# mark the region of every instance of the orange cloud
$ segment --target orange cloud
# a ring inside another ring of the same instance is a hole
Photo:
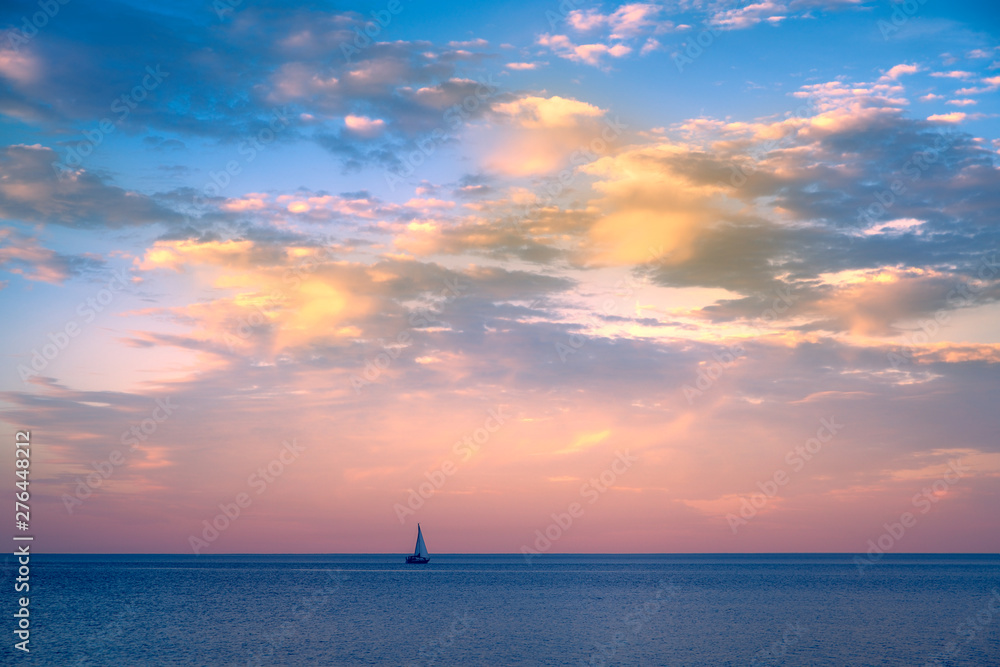
[[[655,259],[675,263],[691,258],[694,240],[720,218],[722,185],[698,184],[667,165],[665,159],[686,153],[685,147],[671,144],[662,145],[633,149],[615,157],[606,157],[582,168],[585,173],[599,177],[593,189],[603,196],[590,203],[602,212],[585,242],[585,250],[590,260],[600,264],[639,265]]]
[[[547,173],[564,166],[573,153],[585,149],[596,138],[600,138],[602,127],[600,120],[607,112],[596,106],[569,98],[528,96],[512,102],[498,104],[493,107],[494,115],[503,123],[499,127],[478,129],[480,140],[486,147],[486,168],[511,175],[527,175]]]

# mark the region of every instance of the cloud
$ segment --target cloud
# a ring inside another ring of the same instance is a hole
[[[783,3],[766,1],[754,3],[741,8],[721,11],[712,17],[711,23],[723,29],[743,29],[751,27],[763,21],[771,23],[777,23],[787,18],[787,8]]]
[[[574,10],[567,15],[567,21],[576,31],[585,32],[600,28],[607,28],[610,32],[610,39],[631,39],[658,26],[654,18],[660,14],[662,10],[660,6],[650,3],[630,3],[618,7],[615,11],[608,14],[602,14],[598,9]]]
[[[632,48],[622,43],[610,45],[600,43],[576,45],[571,42],[566,35],[550,35],[546,33],[538,37],[537,44],[548,48],[559,57],[573,61],[580,62],[593,66],[604,66],[604,57],[621,58],[632,52]]]
[[[541,63],[527,62],[513,62],[505,64],[505,68],[517,71],[532,70],[537,69]]]
[[[348,129],[355,134],[362,137],[369,138],[377,136],[381,134],[385,128],[385,121],[378,119],[373,119],[363,116],[347,115],[345,118],[345,124]]]
[[[849,269],[896,275],[888,267],[950,263],[963,268],[943,272],[954,284],[972,261],[961,236],[951,232],[958,219],[978,227],[981,247],[997,242],[981,213],[998,175],[985,150],[932,122],[907,117],[900,88],[893,84],[832,82],[806,86],[797,94],[812,99],[793,116],[745,121],[694,119],[675,125],[672,138],[650,133],[643,142],[624,145],[595,161],[571,162],[568,174],[584,186],[585,198],[576,208],[562,209],[556,204],[534,209],[517,230],[504,220],[540,198],[508,190],[507,201],[475,201],[464,205],[475,213],[447,219],[429,212],[395,239],[396,247],[418,255],[474,253],[499,258],[518,257],[543,264],[566,259],[579,267],[633,267],[668,288],[722,288],[738,295],[751,310],[760,294],[791,285],[802,291],[804,326],[889,335],[892,321],[865,324],[834,313],[831,291],[860,288],[829,284],[825,276]],[[575,100],[531,96],[498,105],[493,114],[516,124],[510,128],[528,138],[520,143],[505,136],[492,164],[501,174],[551,173],[573,142],[567,140],[559,151],[545,144],[546,163],[536,161],[531,149],[544,143],[543,130],[549,135],[565,126],[568,136],[587,145],[579,129],[597,120],[600,109]],[[901,194],[894,195],[890,216],[866,214],[892,182],[905,174]],[[902,273],[897,285],[880,282],[857,298],[879,304],[881,292],[916,283]],[[945,145],[941,157],[922,171],[912,162],[935,145]],[[914,300],[899,299],[904,311],[931,294],[917,291]],[[876,305],[872,310],[889,314],[897,311]],[[943,201],[964,202],[953,207],[941,205]]]
[[[957,70],[942,72],[932,72],[931,77],[942,78],[969,79],[974,76],[972,72]]]
[[[701,233],[709,228],[711,220],[725,218],[718,198],[724,187],[700,182],[688,177],[683,169],[671,167],[671,159],[684,149],[680,147],[662,145],[631,150],[614,157],[605,157],[582,168],[586,173],[599,178],[593,187],[600,197],[590,203],[603,213],[598,222],[591,228],[588,241],[589,255],[595,262],[631,265],[642,264],[655,257],[665,257],[672,262],[682,262],[690,258],[693,252],[692,245]]]
[[[847,9],[865,9],[864,0],[792,0],[791,2],[763,0],[743,6],[730,9],[721,9],[713,6],[709,11],[708,23],[727,30],[746,29],[764,23],[775,25],[787,19],[804,18],[815,18],[815,11],[837,11]]]
[[[919,232],[921,226],[927,221],[908,218],[903,219],[898,219],[876,224],[862,232],[866,235],[890,233],[911,232]]]
[[[644,40],[641,47],[642,56],[662,47],[652,35],[674,30],[674,24],[661,16],[665,12],[663,7],[653,3],[628,3],[620,6],[606,15],[597,9],[578,9],[570,11],[566,17],[567,24],[578,33],[591,33],[600,29],[601,36],[596,43],[576,45],[568,36],[543,34],[537,38],[537,43],[548,48],[559,57],[597,67],[607,67],[606,58],[623,58],[640,47],[636,40]]]
[[[628,39],[637,36],[655,26],[654,18],[660,13],[661,9],[658,5],[650,3],[631,3],[620,7],[608,17],[608,23],[611,29],[610,38],[615,39]]]
[[[604,26],[608,23],[609,16],[601,13],[598,9],[591,9],[579,10],[570,11],[567,16],[566,20],[575,30],[583,32],[589,31]]]
[[[600,140],[605,110],[585,102],[560,96],[543,97],[534,95],[528,95],[508,102],[499,102],[493,105],[492,117],[500,122],[494,127],[476,130],[472,135],[484,148],[483,164],[486,169],[512,175],[541,174],[563,167],[571,155],[584,149],[596,138]]]
[[[0,149],[0,216],[16,220],[82,228],[117,228],[155,223],[175,224],[181,220],[180,215],[144,195],[108,184],[100,177],[84,169],[59,172],[53,164],[60,161],[52,149],[37,144],[29,145],[17,144]]]
[[[547,98],[535,96],[527,96],[511,102],[494,105],[493,109],[494,113],[509,117],[521,127],[534,129],[545,128],[576,127],[584,120],[602,117],[605,111],[593,105],[573,99],[554,96]]]
[[[972,59],[981,59],[993,57],[992,56],[991,50],[979,49],[975,49],[970,51],[966,55],[966,57]]]
[[[987,92],[992,92],[1000,90],[1000,76],[982,78],[980,82],[987,85],[979,87],[968,87],[957,90],[955,94],[960,95],[970,95],[981,94]]]
[[[37,59],[28,52],[5,47],[1,47],[0,52],[0,76],[10,81],[15,85],[26,86],[35,82],[40,74],[40,64]]]
[[[899,329],[894,326],[909,318],[931,315],[940,307],[945,306],[948,293],[954,286],[954,282],[946,276],[920,270],[900,270],[888,267],[882,267],[869,270],[839,272],[822,276],[826,285],[831,286],[827,297],[820,299],[809,306],[821,321],[817,326],[836,331],[848,331],[857,336],[886,336],[898,334]]]
[[[452,41],[447,44],[451,47],[464,49],[471,48],[484,48],[490,44],[487,40],[480,38],[476,38],[476,39],[464,41]]]
[[[470,216],[456,221],[434,220],[408,225],[403,232],[395,236],[393,243],[396,248],[419,257],[475,254],[502,261],[515,259],[542,264],[548,264],[563,256],[563,252],[551,245],[549,235],[552,231],[543,215],[539,215],[538,225],[530,225],[531,231],[518,233],[511,225],[500,226],[485,218]]]
[[[928,122],[934,122],[952,124],[956,124],[960,123],[967,118],[967,114],[963,112],[951,112],[946,114],[934,114],[927,117]]]
[[[927,121],[907,117],[893,85],[834,82],[807,86],[802,93],[813,97],[813,107],[784,119],[732,122],[693,119],[674,128],[687,139],[647,135],[645,144],[634,144],[575,169],[588,178],[590,195],[580,210],[563,212],[574,245],[568,256],[581,267],[633,266],[664,286],[722,288],[744,296],[751,311],[758,295],[790,285],[801,291],[801,316],[813,327],[850,331],[863,336],[889,336],[895,322],[908,316],[927,315],[927,304],[945,308],[941,295],[945,284],[956,285],[974,262],[961,236],[951,233],[958,221],[977,226],[981,247],[991,247],[999,240],[981,215],[991,183],[1000,178],[986,150]],[[900,179],[889,218],[866,213],[895,179]],[[873,272],[869,287],[841,284],[829,277],[847,269]],[[916,276],[897,266],[919,266],[928,261],[962,267],[944,269],[936,277]],[[872,316],[848,317],[836,304],[870,303]],[[934,145],[946,146],[933,165],[914,170],[914,163]],[[521,230],[532,243],[550,244],[535,222]],[[479,234],[486,244],[500,241],[473,224],[467,234]]]
[[[591,448],[606,440],[612,433],[611,429],[605,429],[597,432],[584,433],[576,437],[572,443],[566,447],[555,452],[555,454],[565,454],[581,452]]]
[[[123,14],[107,6],[86,14],[70,8],[71,21],[53,21],[46,28],[47,40],[34,40],[19,52],[0,51],[0,76],[10,84],[0,89],[0,112],[43,126],[45,133],[58,126],[61,139],[91,131],[106,118],[123,135],[146,132],[170,136],[174,147],[181,147],[188,137],[202,137],[237,144],[265,129],[275,107],[291,108],[290,123],[280,134],[280,142],[313,141],[335,153],[350,170],[372,163],[390,165],[400,137],[410,140],[441,126],[443,109],[467,97],[460,70],[478,65],[488,54],[464,50],[488,46],[480,38],[447,46],[424,41],[377,41],[360,50],[353,46],[357,28],[363,31],[371,17],[354,12],[332,12],[312,6],[284,9],[265,2],[243,7],[225,22],[205,24],[202,13],[180,9],[169,16],[136,8]],[[380,135],[372,125],[359,132],[341,133],[345,116],[366,117],[386,124]],[[147,65],[165,73],[165,78],[152,89],[142,89],[137,102],[129,97],[144,80]],[[358,51],[347,58],[341,48],[346,45]],[[143,53],[143,63],[135,63],[133,53]]]
[[[411,319],[408,304],[433,305],[444,296],[478,309],[492,300],[564,290],[570,283],[565,280],[494,268],[472,266],[462,271],[451,271],[436,264],[397,259],[383,259],[371,264],[341,260],[337,252],[318,247],[253,241],[244,238],[219,241],[158,241],[136,260],[136,268],[147,278],[161,270],[192,273],[202,282],[227,295],[208,301],[164,310],[172,319],[196,327],[180,344],[228,358],[235,351],[271,362],[278,355],[316,354],[319,348],[331,355],[362,340],[388,336],[393,328],[405,327]],[[157,344],[177,345],[179,340],[150,336],[139,338]],[[253,323],[254,334],[248,335],[247,322]]]
[[[641,50],[641,55],[645,55],[651,52],[659,50],[663,48],[661,43],[657,40],[653,38],[648,38]]]
[[[23,276],[27,280],[59,285],[64,283],[69,277],[92,271],[103,266],[104,262],[96,257],[87,255],[73,256],[64,255],[42,246],[37,238],[25,236],[12,228],[2,228],[0,232],[0,267],[10,273]]]
[[[922,70],[920,68],[917,64],[907,64],[903,63],[892,67],[881,77],[880,81],[885,80],[898,80],[900,76],[914,74]]]

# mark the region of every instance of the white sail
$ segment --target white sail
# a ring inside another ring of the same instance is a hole
[[[419,556],[423,558],[427,558],[429,557],[422,533],[418,523],[418,533],[414,555]]]

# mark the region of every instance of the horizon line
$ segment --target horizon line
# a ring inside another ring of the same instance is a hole
[[[101,556],[189,556],[193,558],[227,556],[345,556],[349,555],[364,556],[405,556],[410,552],[232,552],[197,554],[177,552],[52,552],[38,551],[31,555]],[[840,556],[867,555],[866,552],[847,551],[843,552],[818,552],[567,552],[531,554],[532,558],[563,556],[801,556],[805,555],[822,556]],[[951,551],[949,552],[903,552],[883,553],[884,556],[1000,556],[1000,552],[986,551]],[[520,552],[443,552],[432,554],[432,557],[451,556],[525,556]]]

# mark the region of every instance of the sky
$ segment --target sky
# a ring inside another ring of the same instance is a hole
[[[851,0],[451,3],[399,0],[347,3],[232,0],[163,2],[5,2],[0,15],[0,404],[4,440],[30,429],[31,526],[38,551],[160,553],[406,553],[421,523],[430,553],[815,552],[994,552],[1000,549],[1000,420],[997,407],[1000,354],[1000,15],[990,3]],[[13,458],[3,457],[3,477],[15,482]]]

